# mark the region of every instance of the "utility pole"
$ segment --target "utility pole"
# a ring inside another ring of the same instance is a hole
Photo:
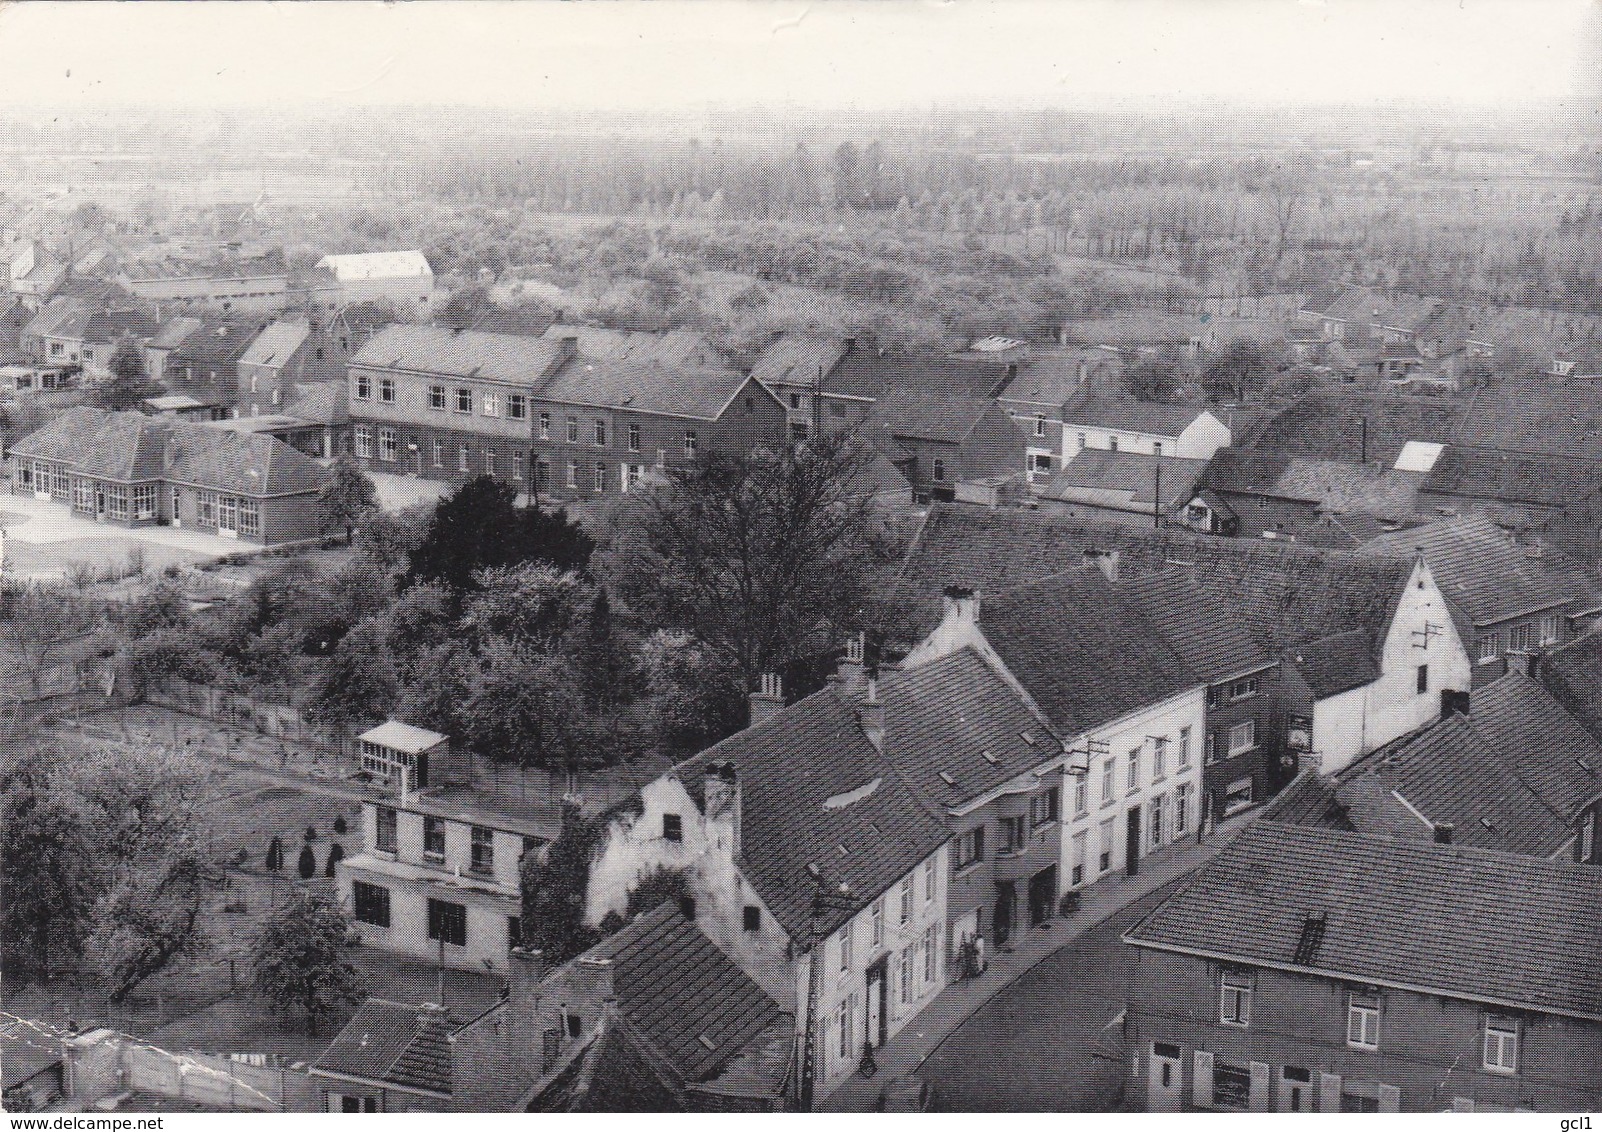
[[[1368,445],[1367,434],[1368,429],[1366,415],[1360,417],[1360,446],[1361,458],[1360,462],[1367,464]]]
[[[1154,467],[1154,489],[1153,522],[1154,529],[1161,529],[1162,505],[1161,482],[1161,453],[1156,456]]]
[[[815,440],[821,436],[822,426],[822,409],[821,400],[823,384],[823,367],[820,362],[812,392],[812,414],[813,420],[812,435]]]
[[[835,889],[827,888],[821,869],[816,876],[816,887],[811,908],[808,988],[799,1091],[799,1103],[802,1111],[812,1111],[818,1060],[818,1012],[823,976],[822,935],[821,924],[823,914],[830,910],[854,911],[857,905],[848,885],[842,883]]]

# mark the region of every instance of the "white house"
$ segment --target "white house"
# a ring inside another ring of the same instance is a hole
[[[591,869],[587,915],[592,924],[626,907],[629,891],[656,869],[679,870],[687,884],[682,909],[712,941],[797,1019],[797,1065],[805,1066],[806,1018],[816,1018],[813,1079],[819,1096],[857,1070],[864,1044],[881,1045],[910,1021],[946,982],[946,831],[881,753],[883,717],[833,686],[780,711],[772,684],[766,694],[753,697],[754,725],[678,766],[642,789],[636,811],[615,815]]]
[[[386,300],[420,315],[428,312],[434,293],[434,276],[431,267],[421,250],[327,255],[316,266],[329,272],[338,288],[338,303],[341,307],[376,300]]]
[[[1061,456],[1065,463],[1087,448],[1207,460],[1220,448],[1232,444],[1232,429],[1209,411],[1194,405],[1146,402],[1131,400],[1094,399],[1068,406],[1063,411]]]

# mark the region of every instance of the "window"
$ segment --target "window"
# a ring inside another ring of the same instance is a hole
[[[1126,790],[1132,793],[1138,789],[1140,768],[1140,751],[1138,748],[1129,752],[1126,769]]]
[[[371,377],[364,373],[358,373],[354,378],[354,397],[358,400],[371,400]]]
[[[628,449],[632,452],[639,452],[641,444],[641,433],[640,426],[636,424],[631,424],[628,429]]]
[[[851,925],[848,921],[841,929],[837,945],[839,960],[839,971],[843,974],[851,970],[852,936]]]
[[[1250,1105],[1250,1068],[1215,1061],[1213,1069],[1212,1105],[1217,1108],[1234,1109],[1245,1109]]]
[[[683,445],[683,450],[684,456],[688,459],[692,459],[696,457],[698,449],[698,436],[695,430],[686,430],[684,434]]]
[[[1487,1016],[1485,1022],[1483,1067],[1490,1071],[1504,1073],[1516,1073],[1518,1069],[1518,1023],[1513,1019]]]
[[[549,439],[550,416],[549,412],[540,412],[538,418],[538,434],[540,439],[545,440]]]
[[[1116,453],[1119,449],[1119,442],[1117,436],[1111,436],[1109,439],[1109,450]]]
[[[855,1052],[852,1032],[853,1012],[849,1000],[840,1004],[837,1013],[838,1051],[840,1059],[847,1059],[853,1056]]]
[[[429,408],[435,410],[442,411],[446,410],[446,388],[442,385],[430,385],[429,390]]]
[[[1209,733],[1205,736],[1204,743],[1204,765],[1209,766],[1213,765],[1215,761],[1215,746],[1213,734]]]
[[[1153,442],[1153,454],[1156,456],[1161,456],[1163,449],[1161,442]]]
[[[260,504],[255,501],[242,500],[239,504],[239,534],[246,537],[260,537],[261,531],[261,517]]]
[[[577,464],[573,461],[567,462],[566,477],[566,486],[569,488],[576,488],[577,472]]]
[[[1478,643],[1478,652],[1477,659],[1479,663],[1490,663],[1499,659],[1501,650],[1500,634],[1494,630],[1483,634]]]
[[[908,947],[902,950],[899,963],[900,975],[900,999],[903,1004],[911,1003],[911,995],[912,948]]]
[[[217,497],[215,493],[202,491],[197,493],[197,520],[200,525],[210,527],[216,527],[217,503]]]
[[[133,488],[134,519],[149,519],[155,517],[156,505],[156,489],[154,484],[141,484]]]
[[[466,911],[464,905],[440,900],[428,899],[428,938],[456,946],[466,946]]]
[[[393,379],[385,377],[380,379],[379,384],[379,400],[384,403],[394,404],[395,400],[395,383]]]
[[[1081,432],[1077,434],[1077,448],[1082,451],[1087,447],[1087,438],[1085,433]]]
[[[520,452],[514,452],[511,457],[512,463],[512,477],[515,481],[524,479],[525,456]]]
[[[1113,801],[1114,793],[1114,781],[1115,771],[1113,759],[1109,758],[1102,766],[1101,798],[1102,804],[1109,804]]]
[[[1076,776],[1074,786],[1074,812],[1076,816],[1084,816],[1088,811],[1088,773]]]
[[[930,924],[926,931],[924,945],[924,967],[923,976],[925,984],[932,984],[936,978],[936,971],[937,955],[939,944],[939,925]]]
[[[801,405],[801,395],[793,392],[789,394],[789,405],[792,410],[800,409]]]
[[[1422,694],[1427,692],[1429,688],[1429,670],[1427,664],[1422,664],[1417,666],[1416,673],[1416,689],[1418,693]]]
[[[458,413],[471,414],[473,405],[473,394],[471,388],[456,388],[455,393],[454,411]]]
[[[1053,787],[1044,792],[1033,796],[1030,803],[1030,825],[1032,831],[1056,821],[1059,816],[1059,787]]]
[[[1042,437],[1046,435],[1046,418],[1044,414],[1036,414],[1034,420],[1034,435],[1038,437]]]
[[[1249,1025],[1252,984],[1250,975],[1236,972],[1224,972],[1221,977],[1220,1022],[1243,1027]]]
[[[1349,1001],[1347,1046],[1368,1050],[1377,1050],[1380,1012],[1378,999],[1370,996],[1352,995]]]
[[[430,859],[443,862],[446,850],[446,842],[445,825],[442,819],[431,816],[424,816],[424,857]]]
[[[380,461],[395,462],[397,453],[397,444],[395,430],[388,428],[379,428],[378,433],[378,453]]]
[[[496,475],[496,454],[493,450],[486,449],[483,454],[484,460],[484,474],[492,477]]]
[[[911,919],[912,900],[911,883],[910,879],[904,879],[901,883],[899,892],[900,912],[900,924],[905,925]]]
[[[1083,883],[1085,879],[1085,870],[1088,847],[1088,835],[1084,831],[1074,834],[1072,846],[1070,885],[1077,886]]]
[[[1514,651],[1526,651],[1532,648],[1534,639],[1534,626],[1527,624],[1511,627],[1509,631],[1509,648]]]
[[[954,870],[960,870],[983,859],[984,855],[984,826],[978,826],[958,836],[954,843]]]
[[[500,413],[500,402],[498,393],[487,391],[481,395],[480,410],[482,414],[488,417],[498,417]]]
[[[1166,737],[1156,737],[1153,744],[1153,781],[1162,779],[1166,774],[1167,752],[1168,741]]]
[[[482,873],[489,873],[493,871],[494,855],[494,837],[492,829],[473,825],[471,829],[470,844],[470,870]]]
[[[354,430],[355,452],[356,456],[369,459],[372,455],[372,430],[366,425],[357,425]]]
[[[390,895],[389,890],[381,886],[355,881],[353,887],[354,918],[359,922],[385,928],[390,927]]]
[[[923,898],[925,905],[932,903],[935,897],[936,882],[936,862],[932,859],[928,859],[923,866]]]
[[[1341,1112],[1346,1113],[1375,1113],[1379,1112],[1378,1094],[1358,1093],[1347,1088],[1342,1090],[1341,1097]]]
[[[663,838],[668,841],[677,842],[682,842],[682,820],[680,815],[675,813],[664,813],[663,818]]]
[[[1188,830],[1190,784],[1181,784],[1175,792],[1175,806],[1173,824],[1173,834],[1176,839],[1185,836]]]
[[[998,852],[1005,854],[1017,853],[1024,848],[1027,840],[1027,834],[1024,815],[1017,815],[999,819],[999,837]]]
[[[595,420],[593,428],[593,433],[595,446],[600,447],[606,447],[607,428],[605,420]]]
[[[1541,617],[1539,631],[1539,643],[1543,645],[1556,643],[1559,639],[1559,622],[1556,614],[1546,614]]]
[[[1232,726],[1229,730],[1229,752],[1231,756],[1250,750],[1255,746],[1255,720],[1247,720]]]
[[[444,446],[442,441],[437,438],[433,442],[433,465],[436,467],[443,467],[443,460]]]
[[[569,416],[566,421],[566,432],[567,442],[571,444],[578,444],[578,418]]]
[[[375,810],[375,844],[378,851],[394,854],[397,850],[397,815],[393,808],[379,805]]]
[[[761,911],[758,905],[745,905],[743,909],[743,929],[747,932],[757,932],[761,930]]]
[[[876,948],[883,944],[884,936],[884,900],[882,897],[874,903],[871,914],[872,934],[872,946]]]
[[[593,474],[593,490],[598,493],[603,493],[606,489],[606,464],[598,462],[594,465]]]
[[[945,465],[942,459],[937,458],[933,460],[932,471],[932,479],[937,482],[945,480]]]
[[[1251,676],[1231,683],[1229,690],[1229,696],[1232,701],[1241,700],[1259,694],[1260,684],[1258,676]]]
[[[568,1036],[573,1039],[582,1036],[582,1017],[578,1013],[564,1011],[563,1015]]]
[[[1111,866],[1114,835],[1114,819],[1107,819],[1099,824],[1098,865],[1098,873],[1104,873],[1110,870]]]
[[[470,450],[469,446],[465,444],[460,444],[458,450],[458,471],[465,473],[470,470]]]
[[[1191,730],[1188,726],[1180,729],[1177,756],[1177,767],[1182,770],[1189,767],[1191,755],[1190,746]]]
[[[1149,807],[1149,838],[1150,846],[1154,849],[1159,848],[1163,841],[1164,800],[1160,795],[1152,800]]]

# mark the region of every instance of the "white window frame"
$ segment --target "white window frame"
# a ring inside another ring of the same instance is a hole
[[[458,447],[458,472],[467,474],[470,470],[470,446],[461,443]]]
[[[1154,737],[1153,744],[1153,782],[1161,781],[1167,776],[1167,758],[1168,740],[1166,736]]]
[[[357,425],[354,429],[354,441],[355,455],[360,458],[373,458],[373,436],[371,428],[365,425]]]
[[[567,464],[566,486],[571,489],[576,489],[577,483],[577,465],[576,461],[569,460]]]
[[[1128,761],[1126,767],[1126,792],[1130,794],[1138,792],[1140,779],[1140,748],[1134,748],[1128,754]]]
[[[1101,805],[1109,805],[1115,800],[1115,784],[1116,768],[1114,758],[1110,757],[1102,765],[1101,798]]]
[[[1255,719],[1247,719],[1231,726],[1228,733],[1229,739],[1228,757],[1233,757],[1253,750],[1257,745],[1255,735]],[[1239,740],[1238,736],[1243,737],[1243,741]]]
[[[521,481],[525,478],[524,473],[525,460],[522,452],[514,452],[511,457],[512,467],[512,476],[513,480]]]
[[[594,464],[592,475],[592,488],[597,493],[604,494],[606,489],[606,463],[598,462]]]
[[[1349,996],[1346,1044],[1350,1048],[1373,1051],[1379,1049],[1380,1005],[1378,998],[1368,995],[1353,994]]]
[[[1546,645],[1557,643],[1561,636],[1559,619],[1556,613],[1542,615],[1538,631],[1539,644]]]
[[[1180,770],[1188,769],[1190,765],[1190,750],[1191,728],[1187,726],[1180,728],[1176,766]]]
[[[500,401],[498,392],[486,391],[480,396],[480,414],[489,417],[500,417]]]
[[[1511,1075],[1518,1073],[1519,1046],[1520,1042],[1519,1026],[1516,1020],[1500,1016],[1486,1015],[1484,1020],[1482,1068],[1489,1072]]]
[[[641,430],[639,424],[630,424],[628,427],[628,451],[638,453],[641,449]]]
[[[444,445],[441,439],[435,438],[433,442],[433,465],[437,468],[443,467],[443,461]]]
[[[1250,975],[1237,972],[1223,971],[1220,977],[1219,1024],[1242,1028],[1249,1028],[1250,1022],[1253,981]]]
[[[377,433],[378,443],[378,458],[385,462],[394,462],[397,458],[398,445],[395,430],[391,428],[379,428]]]
[[[699,448],[699,438],[696,430],[685,430],[683,438],[683,450],[685,458],[693,460],[697,455]]]
[[[935,897],[936,863],[934,859],[930,858],[923,864],[923,876],[924,902],[925,906],[932,904]]]
[[[549,412],[541,411],[538,418],[539,436],[540,440],[549,440],[550,436],[550,416]]]
[[[1501,636],[1499,631],[1490,630],[1480,636],[1477,646],[1477,662],[1481,664],[1493,663],[1500,659],[1501,653]]]
[[[519,393],[509,393],[506,398],[507,419],[521,420],[526,419],[528,412],[528,404],[526,395]]]
[[[379,402],[393,405],[396,401],[396,388],[394,379],[389,377],[382,377],[379,381]]]

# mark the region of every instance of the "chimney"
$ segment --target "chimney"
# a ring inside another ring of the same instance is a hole
[[[1015,361],[1007,364],[1007,377],[1009,381],[1018,377],[1018,363]]]
[[[446,1008],[442,1005],[431,1003],[424,1003],[419,1006],[418,1011],[417,1024],[420,1029],[432,1023],[446,1023],[448,1016]]]
[[[727,849],[732,859],[738,859],[741,851],[741,813],[742,793],[737,770],[733,762],[712,762],[706,766],[703,788],[706,819],[709,827],[715,827],[714,839],[722,843],[726,829],[726,844],[720,844],[721,848]]]
[[[561,308],[557,308],[554,312],[554,324],[560,324],[564,322],[565,309]]]
[[[520,1002],[537,1001],[540,986],[547,973],[544,953],[538,949],[520,947],[512,948],[509,954],[508,981],[508,996]]]
[[[1083,552],[1083,567],[1094,567],[1100,570],[1109,582],[1117,582],[1119,578],[1119,552],[1115,550],[1107,550],[1101,551],[1088,549]]]
[[[847,336],[844,340],[844,353],[848,354],[854,351],[857,346],[857,338],[854,336]]]
[[[1461,691],[1448,688],[1441,691],[1441,714],[1443,718],[1456,714],[1467,716],[1470,710],[1470,693],[1466,691]]]
[[[877,750],[883,750],[885,727],[884,707],[878,696],[877,679],[869,678],[866,684],[866,696],[861,708],[860,721],[864,733]]]
[[[580,987],[598,1003],[615,1001],[616,997],[614,982],[614,966],[613,959],[586,955],[578,958],[574,966]]]
[[[1436,822],[1433,827],[1433,838],[1435,843],[1446,845],[1452,844],[1455,825],[1449,822]]]
[[[861,687],[865,672],[865,633],[860,632],[847,640],[844,655],[837,665],[837,674],[842,691],[849,696],[855,696]]]
[[[1316,774],[1322,773],[1322,757],[1319,752],[1308,750],[1296,752],[1299,773]]]
[[[948,624],[973,624],[978,622],[980,609],[980,596],[975,589],[954,585],[946,587],[943,593],[943,619]]]
[[[748,726],[756,726],[775,716],[784,706],[781,678],[777,674],[765,673],[760,676],[760,688],[749,695],[749,719]]]

